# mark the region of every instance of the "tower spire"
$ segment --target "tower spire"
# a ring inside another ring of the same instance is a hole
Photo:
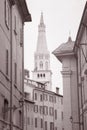
[[[43,16],[43,12],[41,12],[40,24],[44,24]]]
[[[36,53],[48,53],[47,42],[46,40],[45,27],[43,16],[43,13],[41,11],[40,23],[38,27],[38,33],[37,46]],[[42,48],[43,48],[43,49],[42,50]]]
[[[45,26],[43,17],[43,13],[41,13],[40,22],[39,26],[38,27],[38,33],[37,46],[36,51],[34,57],[34,65],[35,63],[34,67],[33,76],[33,80],[40,82],[45,84],[46,82],[46,86],[45,86],[47,90],[51,90],[51,84],[52,86],[51,77],[52,73],[50,69],[50,54],[47,47],[46,36],[45,30]]]

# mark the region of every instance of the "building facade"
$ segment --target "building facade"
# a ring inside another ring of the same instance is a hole
[[[87,2],[86,2],[82,17],[79,27],[77,35],[75,44],[74,51],[77,57],[77,75],[78,81],[79,97],[79,110],[80,126],[80,130],[86,130],[87,128]]]
[[[72,41],[71,37],[69,37],[67,42],[60,45],[53,53],[58,59],[58,61],[59,59],[61,63],[62,61],[62,73],[61,71],[63,78],[63,102],[64,100],[63,104],[64,120],[64,130],[79,130],[79,123],[72,123],[70,119],[73,118],[73,122],[79,122],[79,118],[78,118],[79,113],[78,108],[78,99],[77,78],[76,60],[73,50],[74,46],[74,42]]]
[[[31,21],[31,17],[26,4],[25,0],[1,0],[0,3],[0,130],[23,130],[23,101],[24,83],[24,78],[23,74],[24,68],[24,45],[23,38],[24,22]]]
[[[43,13],[41,13],[41,17],[39,26],[38,27],[38,33],[37,46],[36,51],[34,57],[34,67],[33,76],[33,80],[44,83],[46,83],[46,89],[51,90],[52,88],[51,89],[52,85],[52,80],[51,82],[52,73],[50,69],[50,54],[47,47],[46,37],[45,26],[43,18]]]
[[[61,69],[63,69],[62,73],[63,77],[64,101],[64,129],[67,130],[69,126],[69,130],[77,130],[79,127],[79,130],[86,130],[87,128],[87,2],[86,2],[82,17],[77,34],[75,44],[69,45],[71,44],[67,45],[67,44],[59,47],[53,52],[56,57],[62,62],[63,68]],[[71,115],[70,119],[71,121],[71,126],[68,119],[67,122],[68,120],[67,128],[66,125],[66,121],[65,121],[67,118],[68,117],[69,120],[69,116]],[[63,52],[59,52],[60,48],[61,47],[63,47]],[[66,104],[68,108],[66,111]],[[66,114],[66,112],[69,112],[67,116]],[[69,94],[68,97],[66,94]],[[71,47],[71,48],[69,47],[70,45]],[[75,127],[76,125],[77,127],[77,128]],[[64,46],[66,47],[65,49]],[[64,96],[66,95],[66,97]],[[72,77],[73,76],[75,77]]]
[[[25,93],[24,107],[24,130],[34,130],[33,120],[34,114],[33,109],[34,111],[34,102],[31,100],[29,100],[28,95],[28,93]]]
[[[51,91],[47,90],[44,88],[44,84],[29,79],[25,79],[24,83],[25,93],[28,93],[28,97],[30,101],[32,99],[34,101],[33,118],[33,126],[34,130],[63,130],[63,96],[58,93],[55,93]]]

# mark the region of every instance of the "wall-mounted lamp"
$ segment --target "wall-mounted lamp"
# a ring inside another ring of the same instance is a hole
[[[23,101],[22,97],[19,101],[19,106],[17,106],[13,105],[12,107],[8,107],[7,104],[5,105],[3,109],[3,113],[5,113],[11,110],[15,111],[16,110],[22,107],[23,107],[24,103],[24,99]]]
[[[75,122],[74,123],[73,118],[74,117],[70,116],[70,122],[74,124],[77,124],[82,125],[84,123],[81,122]]]

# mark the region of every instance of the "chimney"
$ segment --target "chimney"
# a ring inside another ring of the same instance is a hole
[[[30,98],[30,93],[24,92],[25,93],[25,97],[28,101]]]
[[[59,94],[59,89],[60,88],[56,87],[56,94]]]
[[[25,69],[24,72],[24,74],[25,78],[29,78],[29,70]]]

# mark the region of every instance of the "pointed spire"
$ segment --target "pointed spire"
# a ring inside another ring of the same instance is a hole
[[[46,40],[45,27],[43,17],[43,13],[41,13],[40,22],[39,26],[38,27],[38,33],[37,46],[36,52],[41,53],[48,53],[47,43]]]
[[[41,12],[40,24],[44,24],[43,16],[43,12]]]

